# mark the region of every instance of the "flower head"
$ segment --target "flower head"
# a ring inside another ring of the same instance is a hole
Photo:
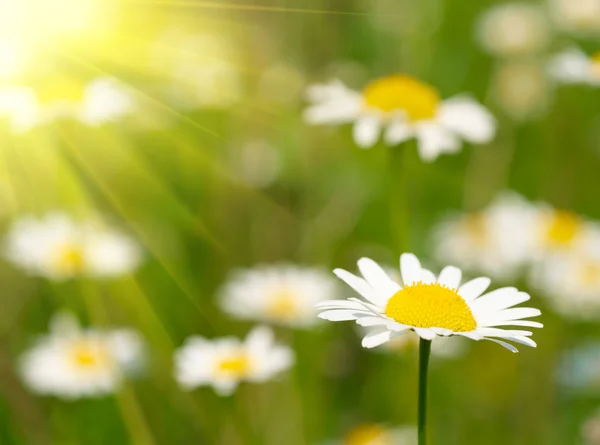
[[[319,317],[331,321],[354,320],[357,324],[373,328],[363,339],[363,346],[369,348],[376,347],[413,329],[422,339],[432,340],[438,336],[461,336],[474,340],[491,340],[514,352],[518,351],[509,341],[535,347],[536,343],[528,337],[533,334],[529,331],[498,328],[504,326],[543,327],[540,323],[523,319],[541,315],[540,310],[532,308],[512,307],[530,299],[528,294],[511,287],[503,288],[484,294],[490,283],[489,278],[480,277],[460,285],[462,274],[459,268],[446,266],[438,277],[422,267],[417,257],[411,254],[402,254],[400,261],[403,286],[389,278],[383,269],[372,260],[364,258],[357,263],[364,278],[358,277],[342,269],[335,269],[336,275],[343,280],[361,295],[363,299],[334,300],[320,303],[316,306],[320,312]]]
[[[551,61],[549,65],[549,71],[551,76],[558,82],[566,84],[585,84],[593,86],[600,86],[600,52],[589,56],[582,51],[576,48],[570,48],[555,56]]]
[[[294,355],[291,349],[285,346],[275,344],[273,333],[269,328],[260,326],[252,330],[243,342],[236,338],[230,337],[208,340],[201,337],[191,337],[175,352],[175,377],[183,389],[191,390],[200,386],[210,385],[221,395],[230,395],[241,381],[264,382],[292,366],[294,359]]]
[[[126,235],[108,228],[99,227],[89,223],[77,223],[64,214],[54,213],[38,219],[27,217],[15,222],[5,241],[5,256],[12,262],[32,274],[58,280],[73,278],[78,276],[107,277],[122,275],[135,270],[141,261],[141,253],[138,245]]]
[[[390,428],[376,423],[364,423],[354,428],[347,433],[342,440],[338,442],[333,442],[337,445],[415,445],[417,442],[417,432],[415,428],[411,427]]]
[[[334,81],[328,84],[312,85],[307,91],[307,97],[311,104],[305,112],[305,120],[311,124],[334,124],[353,123],[354,141],[362,148],[370,148],[377,142],[383,129],[386,144],[395,145],[415,137],[418,141],[420,157],[426,161],[433,161],[442,153],[453,153],[460,150],[462,140],[478,144],[488,143],[494,136],[496,125],[493,117],[485,108],[470,97],[458,96],[444,101],[434,87],[408,75],[397,74],[374,80],[360,92],[349,89],[339,81]]]
[[[600,33],[600,1],[596,0],[549,0],[550,12],[552,18],[557,25],[565,31],[577,33]]]
[[[125,376],[140,365],[143,355],[142,341],[136,332],[123,329],[109,331],[91,330],[81,330],[72,315],[64,313],[57,316],[52,321],[50,333],[40,338],[34,346],[22,355],[20,363],[20,373],[26,385],[34,392],[69,399],[99,396],[114,392],[121,384]]]

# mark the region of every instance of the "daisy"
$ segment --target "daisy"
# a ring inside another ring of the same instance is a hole
[[[504,281],[516,278],[522,268],[530,263],[538,245],[539,217],[538,209],[520,196],[512,192],[505,192],[492,201],[487,207],[479,211],[454,215],[442,220],[434,229],[432,240],[434,254],[437,260],[444,263],[454,263],[467,270],[488,275]]]
[[[38,339],[34,346],[22,355],[20,362],[20,374],[26,386],[35,393],[54,396],[66,399],[76,399],[84,397],[95,397],[113,393],[122,385],[125,376],[139,368],[143,355],[143,348],[141,338],[136,332],[125,329],[102,331],[93,329],[81,330],[72,314],[63,313],[53,318],[49,334]]]
[[[27,87],[6,87],[0,91],[0,113],[9,119],[10,126],[15,133],[24,133],[38,126],[62,119],[72,119],[78,121],[87,126],[99,126],[122,118],[133,111],[134,103],[132,96],[128,89],[116,80],[108,77],[100,77],[84,85],[68,79],[59,79],[46,85],[41,90]]]
[[[371,148],[377,141],[382,131],[386,145],[395,145],[415,137],[418,142],[420,156],[425,161],[434,161],[441,153],[454,153],[460,151],[462,140],[477,144],[489,143],[495,135],[496,127],[495,119],[485,108],[472,98],[465,96],[457,96],[443,101],[439,93],[434,87],[408,75],[396,74],[375,80],[366,86],[362,92],[351,90],[338,80],[325,84],[313,85],[307,89],[307,98],[311,104],[304,113],[305,120],[310,124],[334,124],[353,123],[353,133],[356,144],[362,148]]]
[[[590,222],[571,210],[557,209],[545,204],[537,205],[538,219],[536,246],[538,259],[544,260],[557,253],[562,253],[585,249],[585,244],[592,241],[597,238],[596,232],[600,229],[594,224]]]
[[[432,344],[431,355],[439,359],[454,359],[465,354],[466,350],[466,346],[464,342],[458,339],[447,337],[440,337]],[[411,351],[418,350],[420,337],[415,332],[409,332],[404,335],[394,337],[388,342],[382,345],[377,351],[396,354]],[[362,337],[371,330],[367,327],[361,328]]]
[[[400,259],[401,273],[404,287],[389,278],[381,267],[366,257],[357,262],[364,279],[338,268],[334,273],[360,294],[364,299],[333,300],[320,303],[316,306],[320,312],[319,317],[331,321],[354,320],[357,324],[373,328],[362,340],[363,347],[372,348],[383,344],[413,329],[424,340],[432,340],[439,336],[461,336],[474,340],[489,340],[497,343],[514,352],[518,351],[509,341],[535,347],[536,343],[529,338],[533,333],[523,330],[502,329],[503,326],[543,327],[540,323],[524,319],[542,314],[537,308],[512,307],[530,299],[529,295],[511,287],[484,293],[490,284],[490,278],[480,277],[460,285],[462,274],[459,268],[446,266],[438,277],[422,267],[417,257],[411,254],[403,254]]]
[[[244,342],[234,337],[227,337],[210,340],[197,336],[188,338],[182,347],[175,352],[175,378],[184,390],[191,390],[197,387],[211,385],[219,395],[226,396],[234,392],[240,382],[245,381],[257,383],[267,381],[292,366],[294,362],[294,353],[289,347],[276,344],[272,331],[268,327],[261,326],[253,329]]]
[[[330,445],[417,445],[417,430],[413,427],[407,427],[391,428],[378,424],[370,423],[366,423],[358,426],[347,433],[341,441],[334,442]]]
[[[528,55],[543,50],[547,45],[550,39],[550,28],[542,9],[537,6],[525,3],[509,3],[491,7],[479,18],[477,29],[477,40],[486,51],[496,56],[509,57]]]
[[[600,52],[593,55],[589,56],[577,48],[571,48],[555,56],[551,61],[549,65],[549,71],[551,76],[557,81],[564,84],[584,84],[594,86],[600,86]]]
[[[91,222],[77,223],[64,213],[51,213],[40,219],[25,217],[15,222],[6,237],[5,244],[5,258],[33,275],[40,276],[56,280],[63,280],[83,276],[105,278],[128,274],[134,271],[140,265],[142,255],[139,246],[128,236],[112,229],[96,225]]]
[[[551,17],[558,26],[566,31],[578,33],[596,33],[600,32],[600,1],[596,0],[549,0]]]
[[[301,328],[309,327],[315,324],[314,307],[319,301],[328,300],[336,297],[336,284],[330,276],[317,268],[301,267],[290,265],[272,265],[237,271],[232,274],[229,280],[224,286],[221,293],[221,305],[225,312],[237,318],[246,319]]]

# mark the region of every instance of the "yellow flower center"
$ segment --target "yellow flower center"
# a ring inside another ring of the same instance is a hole
[[[412,77],[399,74],[385,77],[376,80],[367,85],[363,92],[363,96],[367,107],[374,108],[387,113],[395,111],[404,111],[410,120],[414,121],[430,119],[434,117],[438,106],[440,102],[440,97],[438,92],[435,88]]]
[[[391,445],[392,443],[391,439],[385,428],[375,424],[366,424],[358,427],[348,433],[343,442],[344,445]]]
[[[546,235],[547,237],[546,242],[552,246],[563,246],[568,244],[574,240],[582,225],[582,221],[575,213],[563,210],[559,210],[554,213]]]
[[[469,307],[456,290],[443,286],[438,283],[427,284],[419,282],[402,289],[392,296],[388,302],[385,311],[386,315],[399,323],[411,326],[425,328],[443,328],[458,332],[469,332],[476,328],[477,324]]]
[[[463,221],[463,226],[474,242],[476,244],[480,246],[487,244],[488,238],[486,220],[483,214],[479,212],[475,212],[466,216]]]
[[[233,378],[241,378],[246,375],[247,375],[250,369],[250,361],[248,357],[245,353],[241,352],[236,355],[231,356],[220,361],[217,365],[217,373],[226,375]]]
[[[285,291],[275,293],[267,309],[268,315],[273,319],[286,321],[294,319],[298,316],[299,311],[297,303],[297,299],[293,293]]]
[[[54,262],[54,266],[59,273],[66,274],[76,274],[82,272],[85,266],[85,259],[81,247],[73,244],[67,244],[60,248],[57,254]]]
[[[600,78],[600,51],[591,56],[591,60],[590,58],[591,64],[592,76],[596,78]]]
[[[108,366],[111,362],[110,354],[105,345],[98,341],[86,340],[78,340],[72,347],[70,354],[71,361],[77,368],[86,369],[97,368],[103,366]]]

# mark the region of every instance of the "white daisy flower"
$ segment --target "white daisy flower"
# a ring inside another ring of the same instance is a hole
[[[496,56],[509,57],[528,55],[543,50],[550,41],[550,30],[548,22],[542,9],[535,5],[524,3],[509,3],[490,7],[479,19],[477,27],[477,40],[486,51]]]
[[[122,385],[125,376],[139,368],[143,357],[143,346],[141,338],[136,332],[126,329],[103,331],[91,329],[85,330],[80,329],[75,318],[70,314],[65,313],[54,317],[49,334],[40,338],[33,347],[22,355],[20,362],[20,373],[25,384],[32,391],[39,394],[50,395],[66,399],[75,399],[83,397],[95,397],[113,393]]]
[[[234,337],[227,337],[210,340],[196,336],[187,339],[183,346],[175,352],[175,377],[183,389],[190,390],[200,386],[211,385],[219,395],[229,395],[234,392],[240,382],[245,381],[256,383],[265,382],[291,367],[294,362],[294,353],[289,347],[276,344],[273,333],[268,327],[260,326],[253,329],[244,342]]]
[[[258,321],[301,328],[311,327],[315,324],[314,305],[320,301],[336,298],[336,283],[329,275],[319,269],[289,265],[272,265],[237,271],[233,273],[230,279],[225,285],[221,293],[222,309],[229,314],[238,318]]]
[[[537,249],[539,224],[539,211],[516,193],[504,193],[497,198],[481,211],[456,215],[443,220],[434,230],[432,242],[436,259],[443,263],[454,263],[467,270],[485,274],[504,281],[516,278],[522,268],[530,262]]]
[[[585,84],[593,86],[600,86],[600,52],[593,55],[589,56],[577,48],[571,48],[555,56],[551,61],[549,65],[549,70],[550,74],[556,81],[566,84]]]
[[[493,139],[496,129],[496,121],[489,111],[472,98],[465,96],[457,96],[446,100],[442,100],[437,89],[415,78],[406,75],[396,74],[375,80],[366,86],[362,92],[351,90],[337,80],[326,84],[313,85],[307,89],[307,98],[311,105],[305,110],[304,117],[309,124],[334,124],[353,123],[354,141],[362,148],[370,148],[377,142],[383,129],[385,144],[395,145],[415,137],[418,142],[420,156],[425,161],[434,161],[441,153],[454,153],[460,151],[462,140],[476,144],[485,144]]]
[[[57,280],[62,280],[82,276],[105,278],[132,273],[140,264],[142,257],[140,248],[131,238],[115,230],[95,225],[89,222],[77,223],[63,213],[51,213],[40,219],[25,217],[15,222],[7,235],[5,242],[5,257],[31,274]]]
[[[0,91],[0,114],[8,118],[12,129],[16,133],[24,133],[38,126],[60,119],[74,119],[88,126],[99,126],[122,118],[133,111],[134,103],[131,92],[123,85],[113,78],[101,77],[83,85],[71,80],[65,79],[50,83],[40,91],[27,87],[6,87]]]
[[[359,260],[358,265],[364,279],[337,268],[334,273],[361,295],[364,299],[333,300],[320,303],[316,306],[320,312],[319,317],[331,321],[354,320],[357,324],[373,328],[362,340],[363,347],[372,348],[383,344],[413,329],[422,339],[432,340],[439,336],[461,336],[474,340],[489,340],[497,343],[514,352],[518,351],[509,341],[536,347],[536,343],[528,337],[532,335],[530,331],[499,328],[505,326],[543,327],[541,323],[523,319],[541,315],[540,310],[532,308],[512,307],[530,299],[529,295],[512,287],[503,288],[484,294],[490,283],[490,278],[482,277],[460,284],[462,275],[460,269],[452,266],[445,267],[438,277],[422,267],[417,257],[411,254],[403,254],[400,259],[400,268],[404,286],[392,280],[378,264],[367,258]]]
[[[600,0],[549,0],[551,17],[558,26],[566,31],[578,33],[596,33],[600,32]]]
[[[413,427],[405,427],[391,428],[378,424],[370,423],[366,423],[357,426],[346,434],[342,440],[331,442],[331,445],[417,445],[417,429]]]
[[[596,238],[597,226],[574,212],[562,209],[556,209],[544,204],[537,206],[537,213],[538,225],[535,231],[536,235],[536,240],[534,250],[537,259],[543,260],[554,254],[561,254],[567,252],[576,251],[581,249],[585,250],[585,245],[592,240]]]

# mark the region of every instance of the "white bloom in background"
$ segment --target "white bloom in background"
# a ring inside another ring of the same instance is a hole
[[[357,426],[346,434],[341,441],[333,441],[327,445],[417,445],[417,430],[413,427],[400,427],[392,428],[373,423],[366,423]]]
[[[509,3],[491,7],[480,17],[477,27],[477,39],[480,45],[488,52],[496,56],[507,57],[521,56],[539,52],[545,49],[550,39],[550,30],[548,22],[542,9],[535,5],[524,3]]]
[[[16,133],[24,133],[37,126],[46,124],[59,119],[71,119],[76,120],[87,126],[100,126],[120,119],[134,111],[134,101],[131,92],[122,84],[115,79],[107,77],[100,77],[85,85],[66,79],[62,79],[56,82],[49,82],[42,91],[27,87],[6,87],[0,90],[0,115],[8,118],[12,129]]]
[[[517,121],[522,121],[537,117],[547,111],[551,95],[551,90],[545,64],[535,60],[519,60],[502,61],[494,72],[490,86],[493,99],[496,104],[503,109],[508,116]]]
[[[175,352],[175,377],[183,389],[190,390],[200,386],[211,385],[219,395],[228,395],[234,392],[240,382],[245,381],[256,383],[265,382],[291,367],[294,362],[294,353],[289,347],[276,344],[272,331],[268,327],[260,326],[253,329],[244,342],[234,337],[227,337],[210,340],[196,336],[188,338],[182,347]]]
[[[600,86],[600,52],[590,57],[577,48],[571,48],[557,55],[550,61],[549,68],[549,72],[552,78],[561,83],[568,84],[585,84],[593,86]]]
[[[480,211],[452,216],[440,222],[434,230],[432,244],[435,257],[439,262],[456,264],[472,272],[483,273],[504,281],[514,279],[521,273],[521,269],[529,264],[537,249],[538,242],[539,218],[539,210],[515,193],[503,193],[485,208]]]
[[[595,224],[588,221],[573,211],[561,209],[556,209],[544,204],[537,205],[537,219],[536,238],[533,252],[537,260],[545,260],[554,255],[582,250],[585,250],[585,245],[596,238],[595,234],[598,230]]]
[[[113,393],[121,386],[126,375],[136,370],[141,365],[143,357],[143,343],[139,335],[134,331],[123,329],[104,331],[92,329],[86,330],[80,329],[75,318],[70,314],[65,313],[54,317],[49,334],[38,339],[34,346],[23,354],[20,361],[20,373],[25,384],[32,391],[39,394],[50,395],[66,399],[75,399],[83,397],[95,397]]]
[[[415,137],[418,142],[420,156],[425,161],[434,161],[441,153],[455,153],[461,150],[462,140],[476,144],[485,144],[493,139],[496,129],[496,121],[489,111],[469,96],[457,96],[446,100],[442,100],[437,89],[411,76],[397,74],[374,80],[361,93],[350,89],[338,81],[310,86],[307,90],[307,98],[310,103],[304,114],[305,120],[310,124],[334,124],[353,123],[354,141],[362,148],[369,148],[376,144],[382,132],[386,145],[395,145]]]
[[[133,272],[140,264],[142,255],[139,246],[129,237],[117,231],[87,222],[78,224],[65,214],[51,213],[40,219],[25,217],[15,222],[6,237],[4,253],[7,259],[31,274],[57,280],[62,280],[82,276],[101,278],[123,275]]]
[[[549,0],[549,4],[551,16],[554,21],[558,26],[566,31],[577,33],[596,33],[600,32],[600,0]]]
[[[301,267],[289,265],[259,266],[253,269],[241,270],[234,272],[229,280],[224,286],[221,293],[221,301],[224,311],[238,318],[253,320],[301,328],[313,326],[317,320],[314,316],[314,307],[316,303],[336,297],[336,283],[327,273],[315,268]]]
[[[245,182],[245,184],[253,188],[262,188],[267,187],[273,183],[278,177],[280,173],[282,165],[282,161],[280,155],[280,151],[275,147],[266,141],[259,140],[249,142],[240,146],[231,151],[230,162],[237,176]]]
[[[320,303],[316,306],[320,312],[319,317],[331,321],[342,321],[351,320],[362,326],[373,328],[362,340],[363,347],[370,348],[381,345],[409,330],[415,331],[422,339],[432,340],[438,336],[446,337],[456,335],[475,340],[488,340],[499,344],[513,352],[518,352],[508,341],[536,347],[536,343],[529,338],[533,332],[522,330],[504,329],[503,326],[543,327],[541,323],[524,319],[541,315],[538,309],[514,306],[529,300],[531,296],[512,287],[501,288],[485,294],[491,280],[485,277],[476,278],[461,285],[462,272],[457,267],[446,266],[438,277],[422,267],[417,257],[411,254],[403,254],[400,259],[400,269],[404,287],[392,280],[378,264],[367,258],[359,260],[358,265],[364,279],[340,269],[335,270],[336,275],[361,295],[364,299],[333,300]]]

